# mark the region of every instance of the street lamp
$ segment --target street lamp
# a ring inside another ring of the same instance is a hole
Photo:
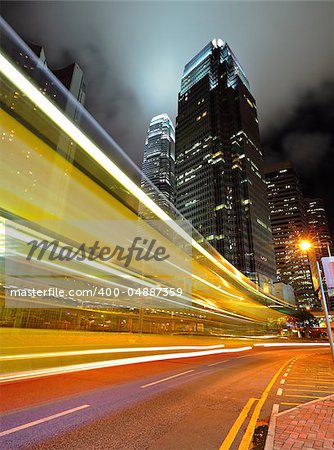
[[[331,327],[325,295],[322,279],[320,269],[319,263],[320,262],[316,261],[316,264],[319,281],[321,292],[321,302],[323,310],[325,317],[327,331],[329,343],[330,345],[333,362],[334,362],[334,345],[332,332]],[[302,240],[299,244],[300,249],[306,253],[309,259],[308,251],[311,249],[312,245],[311,242],[306,240]]]
[[[298,242],[298,246],[302,253],[305,253],[307,257],[308,263],[308,268],[310,272],[311,280],[314,290],[317,290],[318,286],[317,279],[318,274],[314,263],[314,258],[310,258],[315,255],[309,253],[312,247],[312,243],[311,241],[306,239],[303,239]]]
[[[311,242],[310,242],[306,240],[302,240],[301,242],[300,240],[299,246],[301,250],[306,252],[310,250],[312,246]]]

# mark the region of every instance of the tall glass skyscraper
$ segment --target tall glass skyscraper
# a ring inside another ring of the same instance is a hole
[[[175,174],[175,129],[173,123],[166,113],[153,117],[148,128],[143,157],[141,187],[146,194],[150,197],[163,209],[168,213],[172,215],[172,209],[170,204],[174,204]]]
[[[176,128],[176,207],[210,243],[228,260],[252,280],[269,289],[268,283],[275,278],[275,266],[266,187],[263,174],[263,158],[260,142],[256,103],[250,92],[249,82],[243,70],[229,46],[221,40],[214,39],[199,52],[185,67],[178,102],[178,114]]]

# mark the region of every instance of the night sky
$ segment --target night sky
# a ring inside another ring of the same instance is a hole
[[[292,158],[303,181],[304,195],[324,197],[333,229],[334,222],[334,3],[329,1],[263,2],[205,2],[197,1],[113,2],[30,2],[2,2],[2,15],[24,39],[44,46],[50,66],[54,68],[63,66],[75,60],[83,67],[87,84],[86,107],[140,167],[146,131],[152,115],[166,112],[175,120],[177,105],[177,97],[184,65],[214,37],[227,41],[244,68],[250,82],[252,93],[257,102],[264,154],[268,161]]]

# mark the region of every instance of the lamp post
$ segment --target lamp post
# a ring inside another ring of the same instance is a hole
[[[323,284],[320,269],[319,263],[320,262],[316,261],[317,272],[319,280],[319,282],[321,293],[321,301],[323,312],[324,312],[327,331],[328,338],[330,346],[332,358],[334,363],[334,345],[332,332],[331,327],[326,300]],[[311,249],[312,245],[311,242],[304,240],[299,243],[299,245],[300,249],[306,253],[309,259],[308,251]]]

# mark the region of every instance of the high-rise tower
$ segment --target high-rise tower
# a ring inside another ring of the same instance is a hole
[[[142,190],[163,209],[168,213],[172,214],[171,204],[174,204],[175,172],[175,131],[173,123],[167,114],[161,114],[152,118],[147,132],[142,169],[143,177],[142,175],[141,186]]]
[[[299,247],[300,242],[305,236],[309,237],[306,212],[300,180],[291,161],[284,161],[272,164],[265,167],[267,185],[270,210],[271,223],[273,234],[278,280],[291,285],[294,289],[296,300],[300,307],[312,307],[317,306],[317,301],[314,293],[316,280],[312,281],[312,271],[310,265],[310,259]]]
[[[320,198],[305,198],[305,204],[307,213],[308,227],[309,233],[315,248],[317,260],[321,260],[321,258],[329,256],[333,254],[333,244],[329,229],[329,225],[323,200]]]
[[[176,128],[176,207],[210,243],[227,259],[246,275],[261,285],[275,278],[275,266],[266,187],[263,174],[263,158],[261,150],[256,104],[250,92],[249,83],[243,70],[229,46],[221,40],[214,39],[199,52],[185,67],[181,83],[178,104],[178,114]]]

